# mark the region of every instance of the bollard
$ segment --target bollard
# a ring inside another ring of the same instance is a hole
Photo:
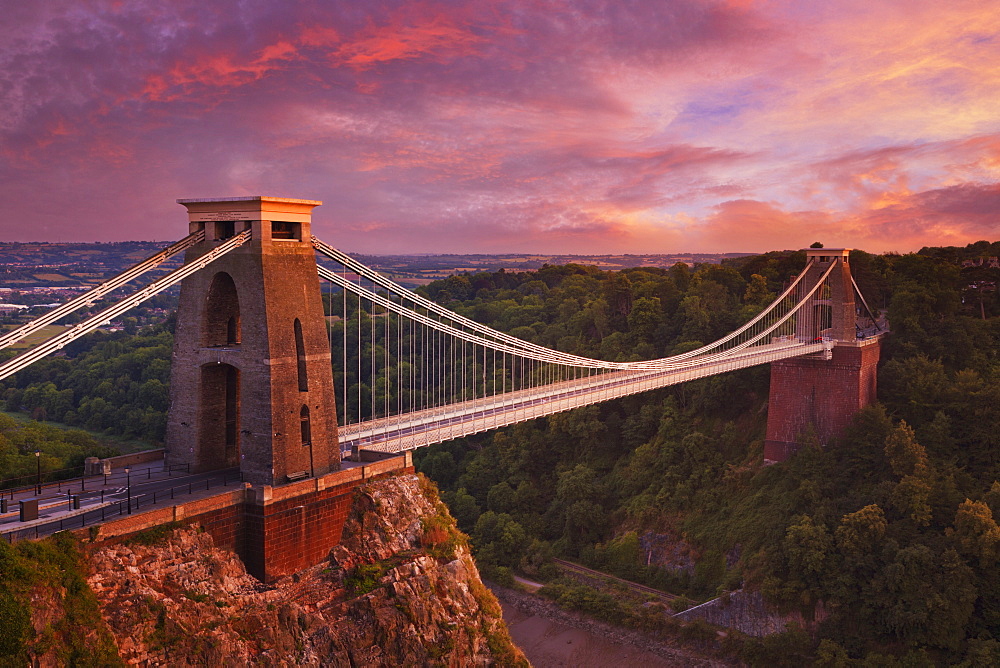
[[[0,513],[7,513],[8,511],[8,500],[6,499],[0,499]]]

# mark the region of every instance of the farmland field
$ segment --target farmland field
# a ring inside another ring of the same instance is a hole
[[[38,344],[51,337],[65,330],[66,325],[51,324],[31,334],[25,338],[7,348],[11,350],[23,350]]]

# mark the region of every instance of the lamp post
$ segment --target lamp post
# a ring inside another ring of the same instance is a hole
[[[34,453],[36,457],[36,469],[37,473],[36,482],[36,495],[40,497],[41,491],[41,484],[40,461],[40,450],[36,450]]]
[[[127,477],[127,496],[128,510],[128,514],[132,514],[131,501],[130,475],[130,468],[125,466],[125,470]]]

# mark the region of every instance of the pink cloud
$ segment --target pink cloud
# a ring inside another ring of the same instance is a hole
[[[266,193],[323,199],[316,227],[335,242],[366,251],[495,250],[764,250],[838,238],[837,244],[906,250],[940,240],[995,235],[990,184],[1000,181],[998,15],[978,3],[832,1],[825,3],[684,0],[668,3],[623,3],[610,0],[394,1],[375,3],[102,2],[55,1],[14,6],[0,30],[0,190],[12,219],[33,221],[11,233],[98,239],[175,236],[161,231],[174,223],[176,197]],[[73,222],[65,219],[66,205],[83,201]]]
[[[377,26],[371,25],[339,46],[334,55],[334,61],[359,70],[369,69],[381,63],[427,57],[438,63],[477,53],[477,46],[485,40],[470,31],[467,26],[459,25],[453,17],[442,11],[428,16],[395,16],[391,23]]]

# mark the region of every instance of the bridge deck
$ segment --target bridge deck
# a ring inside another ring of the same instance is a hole
[[[692,359],[684,368],[652,371],[617,371],[549,384],[539,387],[470,400],[441,407],[347,425],[338,428],[342,450],[357,448],[387,452],[400,452],[596,403],[716,374],[824,351],[824,343],[792,340],[775,342],[742,350],[724,358]]]

